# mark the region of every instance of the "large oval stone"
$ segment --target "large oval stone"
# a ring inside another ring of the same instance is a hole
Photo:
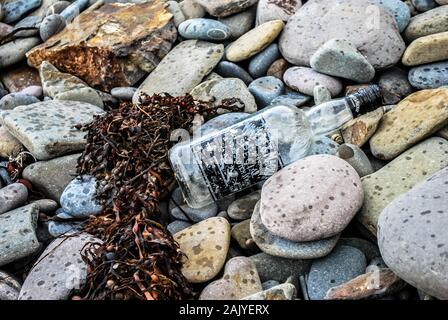
[[[263,223],[269,231],[278,236],[293,241],[311,241],[331,237],[341,232],[347,225],[362,205],[364,196],[360,178],[354,168],[345,161],[337,157],[329,155],[314,155],[297,161],[281,170],[268,179],[263,186],[261,198],[261,218]]]

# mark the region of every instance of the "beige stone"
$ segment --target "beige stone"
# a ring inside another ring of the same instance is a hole
[[[381,119],[383,116],[383,111],[381,108],[376,110],[360,116],[352,120],[345,124],[341,130],[342,135],[345,143],[352,144],[361,147],[368,141],[375,132]]]
[[[403,55],[402,59],[402,63],[407,66],[412,66],[424,64],[448,59],[448,32],[443,32],[422,37],[415,40],[408,46]]]

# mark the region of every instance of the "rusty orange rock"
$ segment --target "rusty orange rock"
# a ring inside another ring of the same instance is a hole
[[[168,53],[177,37],[177,32],[172,19],[172,14],[167,11],[163,0],[153,0],[141,4],[121,3],[106,4],[95,10],[87,10],[80,15],[62,31],[27,53],[28,63],[37,68],[46,59],[61,71],[70,73],[82,79],[91,86],[106,91],[119,86],[131,86],[156,67],[162,58]]]

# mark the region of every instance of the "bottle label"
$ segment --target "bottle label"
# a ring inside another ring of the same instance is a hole
[[[219,200],[227,196],[250,187],[266,179],[279,170],[284,165],[279,155],[277,141],[269,131],[266,121],[262,118],[256,120],[244,121],[231,127],[228,131],[203,139],[191,145],[191,150],[194,157],[200,168],[203,177],[208,187],[211,194],[215,201]]]

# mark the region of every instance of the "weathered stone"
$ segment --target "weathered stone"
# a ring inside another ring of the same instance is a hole
[[[27,54],[28,60],[32,66],[37,67],[45,60],[51,63],[62,72],[67,72],[76,76],[87,82],[90,86],[99,88],[103,90],[109,90],[115,87],[132,85],[142,78],[144,74],[152,71],[171,48],[176,38],[176,29],[171,19],[172,15],[164,7],[164,2],[160,0],[154,0],[140,4],[120,3],[107,4],[95,10],[88,10],[80,15],[61,32],[51,38],[45,43],[35,48]]]
[[[424,64],[434,62],[446,60],[448,59],[448,50],[445,49],[448,45],[448,32],[442,32],[418,38],[411,43],[406,49],[403,55],[402,59],[402,63],[407,66],[412,66]]]
[[[372,166],[367,156],[362,149],[355,145],[349,144],[344,144],[339,147],[336,155],[342,159],[346,161],[356,170],[360,177],[362,177],[373,173],[374,171]]]
[[[412,18],[404,33],[404,37],[409,41],[412,41],[420,37],[438,33],[448,31],[448,6],[441,6],[420,14]]]
[[[17,156],[23,149],[23,147],[21,143],[13,136],[12,136],[6,128],[0,126],[0,157],[6,158],[13,157]]]
[[[76,125],[90,123],[93,119],[93,115],[102,114],[103,110],[90,104],[80,102],[68,101],[46,101],[24,106],[18,107],[13,110],[4,111],[0,112],[0,123],[7,128],[10,133],[15,137],[39,160],[46,160],[84,149],[85,141],[85,133],[75,128]]]
[[[208,0],[196,0],[196,2],[205,8],[205,9],[210,15],[218,17],[223,17],[228,16],[232,14],[240,12],[251,6],[255,4],[259,0],[216,0],[212,1]]]
[[[14,67],[3,70],[0,74],[0,79],[3,83],[10,93],[19,92],[26,88],[30,86],[40,86],[41,84],[40,78],[37,70],[26,65],[22,64]]]
[[[14,109],[19,106],[23,106],[33,104],[39,102],[39,101],[40,100],[33,96],[25,94],[18,92],[20,93],[11,93],[6,95],[0,99],[0,110],[10,110]]]
[[[264,23],[268,21],[277,20],[281,20],[287,22],[290,17],[302,6],[302,0],[258,0],[256,21],[257,25]]]
[[[293,284],[289,283],[284,283],[286,284],[281,284],[268,289],[263,291],[249,296],[240,300],[294,300],[296,296],[296,288]]]
[[[29,38],[19,38],[7,43],[0,46],[0,68],[3,68],[11,66],[25,59],[26,57],[26,53],[40,43],[42,41],[36,37],[31,37]]]
[[[65,213],[73,217],[80,218],[87,218],[93,215],[99,214],[102,210],[102,205],[95,199],[96,189],[96,179],[91,176],[82,176],[81,178],[77,177],[70,182],[64,190],[61,196],[60,201],[62,209]]]
[[[240,13],[235,14],[227,17],[219,18],[218,20],[227,26],[230,30],[231,35],[231,39],[237,39],[250,30],[253,26],[255,18],[256,13],[255,6],[249,9]]]
[[[395,104],[403,99],[412,93],[413,89],[408,79],[408,72],[404,70],[400,69],[396,67],[392,67],[382,72],[379,78],[378,85],[380,86],[383,97],[384,103],[389,104]]]
[[[260,190],[255,192],[251,193],[240,198],[232,202],[229,206],[227,210],[229,217],[235,220],[239,221],[247,219],[250,219],[254,210],[255,204],[260,200],[261,194]]]
[[[4,14],[3,21],[6,23],[11,23],[15,22],[19,20],[28,13],[33,10],[37,8],[41,5],[42,0],[16,0],[14,1],[5,1],[3,11],[4,9]]]
[[[0,189],[0,214],[10,211],[24,205],[27,200],[28,196],[28,190],[23,184],[19,183],[14,183]]]
[[[0,301],[11,300],[17,300],[19,293],[21,289],[21,285],[19,281],[12,275],[0,270]]]
[[[57,14],[53,14],[44,18],[40,26],[39,30],[39,34],[41,38],[43,41],[47,41],[50,37],[64,29],[66,25],[66,21],[65,20],[61,15]]]

